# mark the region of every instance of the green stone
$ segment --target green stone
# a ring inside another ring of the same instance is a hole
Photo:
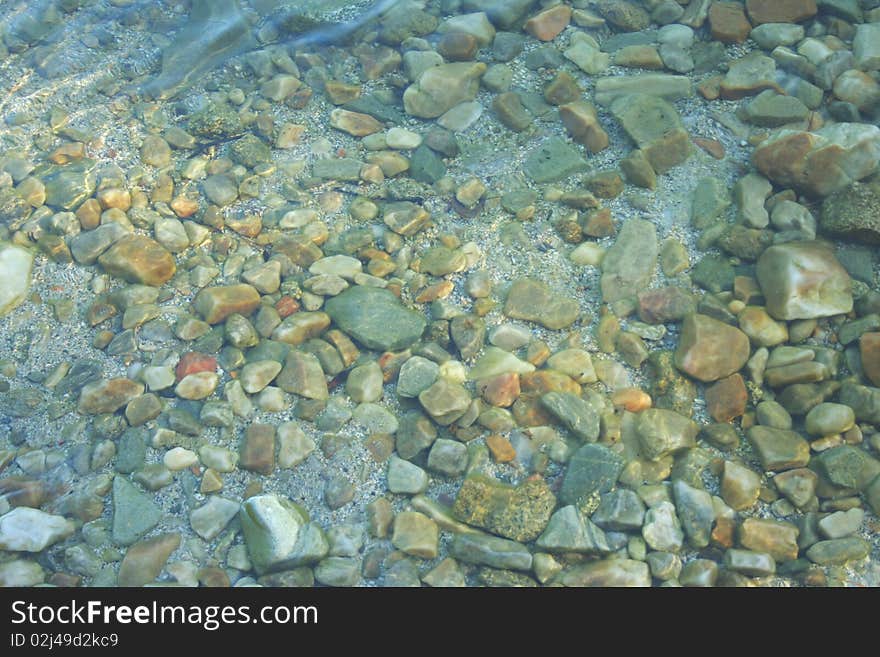
[[[712,224],[731,205],[731,201],[729,188],[716,178],[703,178],[698,182],[693,194],[691,210],[691,220],[695,228],[702,230]]]
[[[744,106],[745,119],[755,125],[770,128],[780,127],[786,124],[801,121],[809,115],[810,111],[796,96],[781,95],[774,91],[769,89],[762,92]]]
[[[120,439],[116,459],[115,468],[119,473],[128,474],[140,469],[143,465],[146,457],[147,447],[145,434],[143,430],[133,429],[129,429],[123,433]]]
[[[144,534],[157,525],[162,516],[162,511],[153,501],[150,497],[141,492],[124,477],[119,475],[114,477],[112,491],[113,503],[112,537],[114,542],[120,545],[130,545],[136,541]]]
[[[866,488],[880,473],[880,461],[874,458],[861,448],[849,445],[842,445],[824,451],[815,458],[819,473],[823,475],[835,486],[859,490]]]
[[[312,172],[315,177],[327,180],[348,181],[355,181],[359,180],[361,171],[364,166],[364,162],[350,158],[323,158],[315,161],[313,165]]]
[[[646,458],[655,461],[684,449],[695,446],[699,429],[698,425],[687,417],[670,410],[651,408],[640,413],[637,420],[636,429],[642,453]]]
[[[233,142],[230,148],[230,154],[232,159],[248,168],[252,168],[267,162],[271,162],[271,151],[268,145],[255,135],[248,134]]]
[[[445,425],[450,424],[462,416],[471,404],[470,394],[464,387],[457,383],[452,382],[440,377],[436,382],[419,394],[418,398],[422,406],[438,424]]]
[[[412,345],[419,340],[426,326],[426,321],[421,313],[406,308],[395,295],[385,289],[355,285],[329,300],[325,305],[325,310],[339,328],[369,349],[398,351]]]
[[[588,164],[581,156],[576,147],[557,137],[550,137],[542,145],[527,156],[523,166],[524,173],[536,183],[541,184],[559,181],[573,174],[585,172],[588,168]]]
[[[880,425],[880,388],[869,387],[847,382],[841,386],[838,399],[840,403],[848,406],[853,409],[857,420]]]
[[[587,503],[592,496],[609,492],[616,482],[624,466],[623,458],[617,453],[602,445],[596,444],[586,444],[579,448],[572,456],[568,463],[559,496],[563,503],[581,506]]]
[[[445,176],[447,171],[446,166],[441,158],[432,150],[426,145],[422,144],[414,150],[410,159],[409,176],[414,180],[427,184],[433,184]]]
[[[533,559],[527,547],[521,543],[497,537],[472,534],[456,534],[450,545],[450,554],[455,558],[466,563],[489,566],[495,568],[525,571],[531,570]]]
[[[660,97],[641,93],[620,96],[611,103],[611,112],[620,123],[627,134],[643,152],[655,171],[661,174],[686,161],[692,152],[692,148],[689,137],[675,108],[668,102]]]
[[[806,550],[806,555],[811,561],[822,566],[835,565],[841,565],[851,561],[864,559],[871,553],[871,544],[859,537],[847,537],[838,539],[822,541],[816,543]]]
[[[600,430],[600,410],[592,400],[586,400],[572,393],[560,392],[548,392],[541,396],[540,401],[541,405],[555,417],[576,436],[583,441],[594,442],[598,439]]]
[[[720,292],[733,289],[735,275],[735,271],[728,258],[712,255],[708,255],[701,258],[694,267],[691,273],[693,282],[708,291],[716,294]]]
[[[580,313],[579,304],[573,299],[560,295],[554,294],[545,283],[530,278],[520,278],[513,283],[508,294],[503,311],[506,316],[511,318],[537,322],[550,329],[560,329],[571,325],[577,318]]]
[[[821,403],[810,410],[805,419],[806,432],[816,436],[827,436],[842,433],[853,427],[855,420],[854,412],[850,407],[842,404],[828,403]]]
[[[794,431],[762,426],[752,426],[747,433],[748,440],[758,454],[762,467],[766,471],[777,471],[803,467],[810,461],[809,443]]]

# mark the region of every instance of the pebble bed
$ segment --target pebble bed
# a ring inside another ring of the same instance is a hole
[[[880,2],[873,0],[548,0],[444,0],[380,2],[45,0],[5,3],[0,13],[0,119],[0,586],[641,586],[880,586],[880,271]]]

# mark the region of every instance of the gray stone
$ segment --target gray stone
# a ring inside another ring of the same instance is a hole
[[[60,516],[50,514],[40,510],[26,506],[18,506],[0,517],[0,549],[4,550],[26,552],[39,552],[73,534],[76,527],[72,521]]]
[[[440,368],[436,363],[420,356],[413,356],[404,363],[399,372],[397,384],[397,392],[399,396],[409,398],[415,397],[435,383],[439,376]]]
[[[31,281],[31,274],[34,256],[31,252],[21,247],[0,242],[0,317],[6,314],[21,303],[25,298],[29,290]]]
[[[603,529],[614,531],[630,531],[640,529],[644,520],[645,506],[638,494],[631,490],[620,488],[602,495],[599,505],[590,519]]]
[[[292,557],[301,531],[308,521],[308,516],[304,509],[284,498],[274,495],[264,494],[248,498],[241,506],[239,515],[245,540],[250,558],[258,574],[292,567]]]
[[[711,495],[704,490],[695,488],[682,480],[675,480],[672,485],[673,492],[677,514],[683,530],[691,546],[701,548],[708,546],[716,514]]]
[[[206,503],[193,511],[190,515],[190,523],[194,531],[206,541],[210,541],[218,536],[238,513],[241,505],[234,501],[213,495],[208,498]]]
[[[124,476],[116,476],[113,480],[112,494],[113,501],[112,537],[114,542],[120,545],[130,545],[155,526],[162,517],[162,512],[152,499],[137,489]]]
[[[549,392],[542,395],[540,399],[540,404],[554,416],[577,437],[583,441],[594,442],[598,439],[600,430],[600,413],[601,409],[591,402],[571,393],[563,392]]]
[[[558,137],[551,137],[527,156],[523,164],[523,171],[530,179],[539,184],[559,181],[572,175],[586,171],[588,167],[587,163],[576,148]]]
[[[570,505],[561,508],[554,513],[542,535],[536,541],[536,545],[551,552],[571,552],[593,554],[606,554],[611,552],[603,531],[589,519],[584,517],[574,505]]]
[[[468,461],[468,451],[466,446],[460,442],[439,437],[433,444],[429,453],[427,463],[429,469],[451,477],[457,477],[465,471]]]
[[[654,550],[669,552],[676,552],[681,549],[684,539],[684,535],[673,504],[669,502],[663,501],[648,509],[642,529],[642,536],[650,548]]]
[[[654,273],[658,255],[658,245],[656,227],[652,222],[643,219],[631,218],[624,223],[614,245],[606,251],[602,264],[602,275],[600,283],[603,300],[607,303],[612,303],[621,299],[632,296],[647,288]]]

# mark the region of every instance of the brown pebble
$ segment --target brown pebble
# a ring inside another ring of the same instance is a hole
[[[275,435],[276,431],[273,425],[254,423],[249,426],[246,432],[241,451],[240,466],[245,469],[267,475],[273,472],[275,465]]]
[[[723,144],[716,140],[707,138],[695,137],[691,141],[696,145],[716,159],[721,161],[725,156],[725,150]]]
[[[729,422],[735,418],[741,416],[745,411],[746,404],[748,400],[748,393],[742,376],[737,373],[720,380],[708,387],[705,392],[707,408],[712,418],[717,422]]]
[[[627,411],[632,412],[639,412],[651,408],[652,404],[652,399],[650,395],[638,388],[621,388],[613,392],[611,396],[612,404],[616,407],[623,408]]]
[[[226,572],[222,568],[215,566],[201,568],[198,572],[198,580],[203,587],[227,588],[231,586],[230,580]]]
[[[477,40],[473,35],[462,32],[455,31],[444,34],[440,39],[437,45],[437,51],[448,61],[468,61],[473,59],[479,47]]]
[[[570,6],[564,4],[560,4],[537,13],[527,20],[524,26],[525,31],[537,39],[543,41],[551,41],[563,31],[568,25],[571,19],[572,11]]]
[[[477,386],[477,390],[489,404],[499,407],[508,407],[514,403],[520,394],[520,378],[518,373],[505,373],[492,378],[480,381]]]
[[[498,463],[504,463],[512,461],[516,458],[516,452],[509,440],[498,434],[491,434],[486,439],[486,444],[491,454],[494,461]]]

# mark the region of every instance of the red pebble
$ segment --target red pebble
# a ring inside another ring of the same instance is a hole
[[[275,305],[275,307],[282,319],[287,317],[292,314],[299,311],[300,305],[294,298],[285,295],[281,297]]]
[[[217,361],[215,357],[205,354],[197,352],[188,352],[183,354],[175,370],[176,378],[178,382],[190,374],[207,371],[212,372],[217,370]]]

